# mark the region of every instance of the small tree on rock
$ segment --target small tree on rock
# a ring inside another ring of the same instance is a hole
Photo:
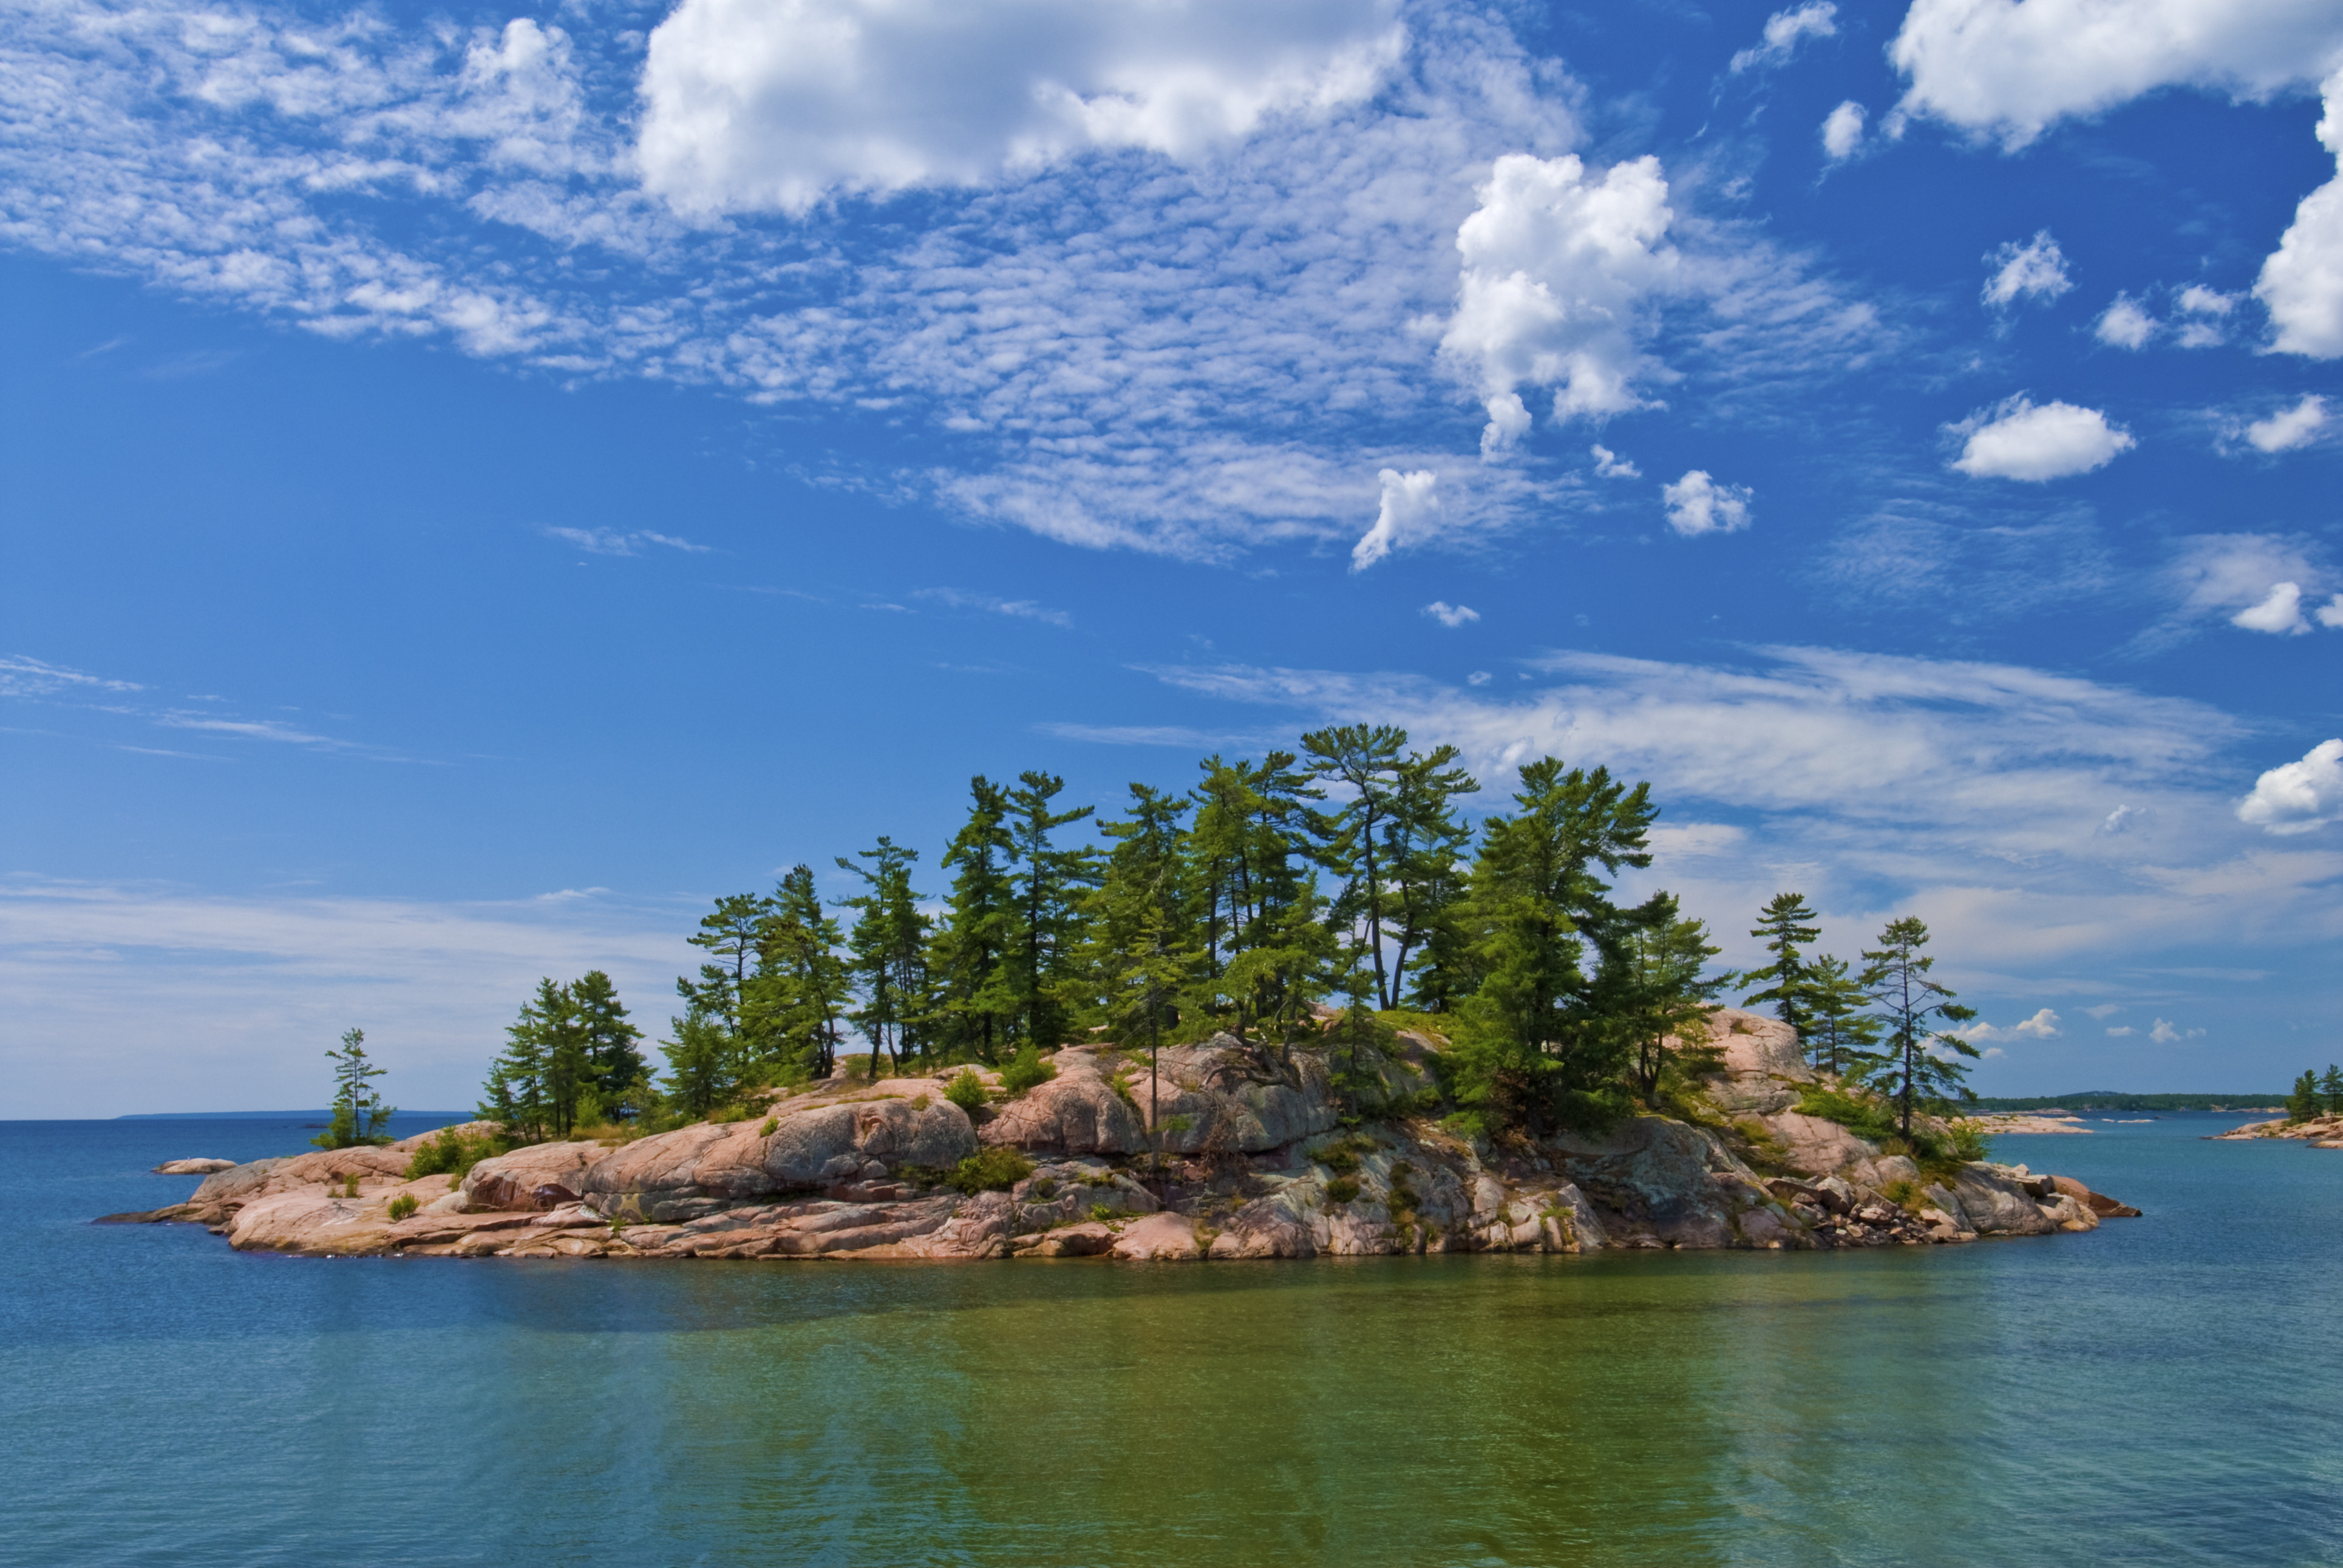
[[[335,1094],[328,1129],[312,1142],[317,1147],[332,1150],[390,1142],[385,1129],[394,1111],[372,1086],[372,1081],[383,1075],[386,1070],[371,1062],[363,1048],[363,1030],[353,1027],[343,1034],[339,1047],[326,1053],[333,1066]]]
[[[2296,1081],[2287,1101],[2288,1119],[2291,1123],[2310,1121],[2323,1113],[2325,1105],[2320,1091],[2319,1076],[2315,1070],[2306,1070]]]
[[[1863,952],[1869,965],[1862,980],[1883,1016],[1889,1047],[1879,1075],[1896,1108],[1900,1132],[1908,1140],[1916,1109],[1954,1096],[1974,1098],[1962,1084],[1966,1068],[1953,1057],[1976,1058],[1981,1054],[1962,1037],[1934,1027],[1936,1020],[1954,1024],[1975,1019],[1976,1010],[1953,1000],[1956,993],[1928,978],[1935,960],[1919,952],[1930,939],[1924,922],[1915,916],[1891,921],[1882,932],[1880,949]]]

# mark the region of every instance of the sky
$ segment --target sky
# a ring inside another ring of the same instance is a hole
[[[1443,0],[737,0],[423,7],[181,0],[0,1],[0,1119],[322,1104],[326,1047],[361,1026],[399,1105],[463,1108],[533,981],[604,967],[656,1039],[707,901],[835,860],[886,834],[920,849],[925,893],[974,775],[1048,769],[1110,814],[1132,780],[1182,789],[1206,752],[1256,756],[1325,722],[1383,721],[1463,750],[1489,811],[1541,754],[1651,780],[1664,812],[1645,886],[1674,889],[1738,964],[1765,900],[1802,890],[1843,956],[1903,914],[1928,922],[1939,976],[1979,1009],[1979,1091],[2268,1091],[2342,1055],[2335,980],[2343,921],[2343,12],[2328,0],[1917,0],[1903,5],[1460,4]]]

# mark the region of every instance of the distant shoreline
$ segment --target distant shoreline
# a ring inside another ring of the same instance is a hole
[[[332,1113],[328,1109],[310,1110],[132,1113],[114,1117],[111,1121],[286,1121],[328,1120]],[[471,1111],[403,1111],[395,1112],[394,1120],[468,1121],[474,1115]]]

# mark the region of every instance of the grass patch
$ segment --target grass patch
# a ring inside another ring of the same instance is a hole
[[[1835,1122],[1868,1141],[1884,1144],[1896,1136],[1896,1123],[1885,1102],[1822,1086],[1809,1086],[1803,1090],[1796,1110],[1801,1113]]]
[[[1015,1149],[991,1145],[960,1161],[943,1179],[943,1183],[970,1195],[987,1191],[1006,1191],[1032,1173],[1032,1162]]]

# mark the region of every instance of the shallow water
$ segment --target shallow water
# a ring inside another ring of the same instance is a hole
[[[0,1563],[54,1565],[895,1563],[1765,1564],[2343,1563],[2343,1152],[2197,1141],[2240,1117],[2177,1116],[2077,1137],[2002,1138],[1997,1155],[2073,1174],[2148,1211],[2087,1235],[1853,1253],[1473,1257],[1180,1266],[1071,1261],[963,1265],[286,1259],[236,1254],[196,1227],[89,1227],[91,1215],[178,1201],[195,1182],[142,1173],[165,1157],[286,1152],[303,1133],[256,1122],[0,1122],[0,1163],[25,1246],[0,1279]]]

